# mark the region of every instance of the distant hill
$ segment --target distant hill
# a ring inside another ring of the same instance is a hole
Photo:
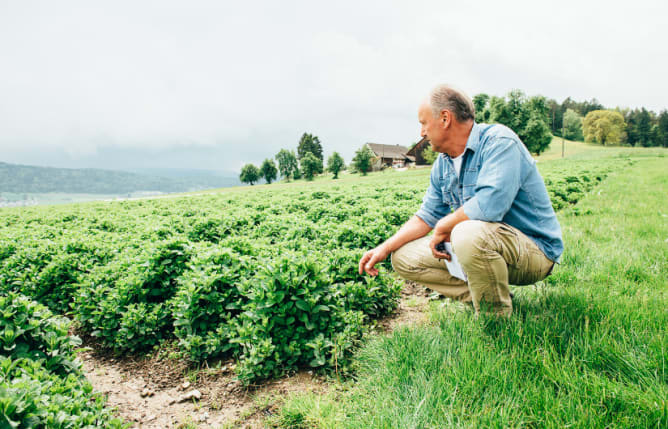
[[[27,193],[45,193],[54,192],[86,194],[123,194],[140,191],[168,192],[183,192],[222,187],[237,186],[241,184],[238,178],[230,175],[233,173],[221,173],[225,175],[210,171],[159,169],[159,175],[120,171],[97,169],[78,169],[43,167],[13,164],[0,162],[0,192]]]

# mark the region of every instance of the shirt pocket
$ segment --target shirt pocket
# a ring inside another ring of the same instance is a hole
[[[442,183],[441,191],[443,203],[449,207],[453,206],[456,202],[452,193],[452,183],[454,180],[454,176],[450,175],[444,177],[441,183]]]
[[[462,191],[463,203],[464,203],[471,199],[475,194],[475,188],[478,176],[479,168],[474,162],[464,170],[463,179],[463,187]]]

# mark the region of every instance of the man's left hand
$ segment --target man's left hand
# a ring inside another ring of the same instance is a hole
[[[450,254],[438,251],[436,248],[437,245],[443,242],[450,242],[450,232],[452,231],[447,229],[447,223],[443,222],[450,216],[446,216],[437,223],[434,229],[434,233],[430,242],[430,246],[433,256],[438,259],[442,259],[451,260]]]
[[[442,242],[450,242],[450,235],[455,226],[462,221],[469,220],[468,216],[465,214],[462,206],[455,211],[439,220],[434,229],[434,233],[430,245],[433,256],[438,259],[444,259],[451,260],[450,255],[436,250],[436,245]]]

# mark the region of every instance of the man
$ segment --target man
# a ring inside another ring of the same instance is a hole
[[[392,266],[404,278],[418,282],[450,298],[472,303],[477,313],[483,307],[499,315],[508,316],[512,313],[512,302],[508,284],[523,285],[532,284],[547,277],[563,252],[561,231],[543,181],[529,152],[514,132],[503,125],[476,124],[473,102],[461,92],[447,85],[442,85],[435,88],[419,108],[418,115],[422,136],[429,140],[433,150],[440,153],[432,168],[430,183],[420,210],[383,244],[365,253],[359,262],[359,271],[374,276],[378,274],[375,265],[392,253]],[[468,282],[450,275],[443,260],[451,256],[436,249],[441,242],[451,242],[452,248],[467,276]],[[433,229],[433,235],[426,236]]]

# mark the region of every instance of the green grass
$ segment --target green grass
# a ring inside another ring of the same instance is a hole
[[[666,153],[666,149],[658,147],[653,148],[649,148],[622,146],[606,146],[598,144],[567,140],[560,137],[553,137],[552,142],[545,152],[535,158],[539,161],[548,161],[562,158],[562,152],[564,158],[575,159],[586,159],[616,156],[654,156]]]
[[[278,427],[415,428],[468,427],[623,427],[652,428],[668,427],[668,381],[666,369],[668,312],[668,206],[666,198],[668,162],[661,156],[636,159],[636,163],[609,177],[575,206],[560,213],[566,248],[562,263],[546,281],[530,287],[515,288],[515,315],[508,321],[444,311],[437,305],[432,308],[430,325],[399,329],[389,335],[373,338],[356,356],[356,380],[338,385],[328,396],[299,395],[291,397],[271,423]]]

